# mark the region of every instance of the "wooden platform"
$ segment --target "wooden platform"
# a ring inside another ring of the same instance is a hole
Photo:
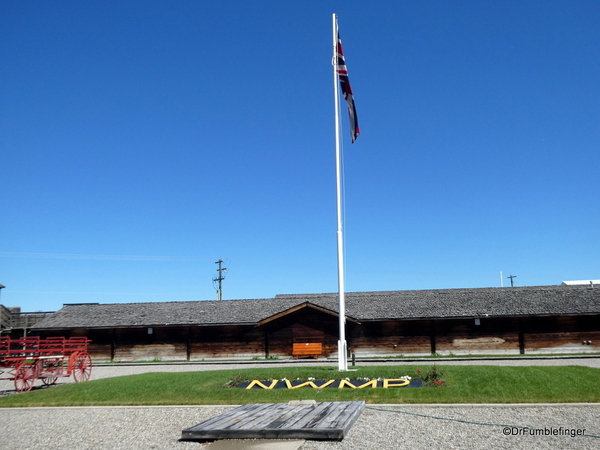
[[[365,401],[325,402],[309,404],[278,403],[262,404],[249,404],[239,407],[187,429],[183,430],[181,440],[192,441],[201,441],[223,439],[301,439],[324,440],[342,440],[346,434],[365,408]]]

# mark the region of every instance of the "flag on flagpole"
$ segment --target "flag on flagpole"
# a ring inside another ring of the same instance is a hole
[[[342,47],[342,43],[338,31],[337,36],[337,43],[335,63],[338,76],[342,92],[348,105],[349,118],[352,143],[354,143],[356,139],[360,134],[358,123],[354,98],[348,75],[348,71],[346,65]]]

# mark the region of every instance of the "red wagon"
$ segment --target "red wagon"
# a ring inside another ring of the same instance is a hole
[[[92,361],[87,349],[90,340],[84,337],[62,338],[64,337],[41,339],[37,337],[28,337],[15,339],[3,335],[0,339],[0,380],[14,380],[16,392],[26,392],[31,390],[36,380],[40,378],[44,385],[53,385],[59,377],[68,377],[72,374],[76,382],[86,381],[90,379],[92,368]]]

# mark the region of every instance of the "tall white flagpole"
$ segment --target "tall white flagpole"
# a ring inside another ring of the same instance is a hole
[[[344,280],[344,259],[342,217],[342,200],[341,177],[340,124],[339,87],[337,70],[337,50],[338,38],[337,15],[333,14],[332,20],[333,24],[333,61],[334,89],[335,117],[336,168],[337,212],[337,243],[338,277],[339,309],[339,330],[338,353],[338,367],[339,371],[348,371],[347,358],[347,347],[345,333],[345,303]]]

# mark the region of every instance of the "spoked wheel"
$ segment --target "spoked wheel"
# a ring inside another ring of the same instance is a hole
[[[86,353],[81,353],[73,357],[75,358],[73,368],[73,376],[76,382],[81,382],[90,380],[92,369],[92,361],[90,356]]]
[[[45,378],[41,378],[43,384],[47,386],[54,385],[57,381],[58,377],[47,377]]]
[[[15,372],[14,384],[17,392],[27,392],[31,390],[34,384],[38,374],[38,367],[36,363],[23,363],[18,365]]]
[[[42,362],[40,372],[37,376],[40,376],[42,382],[45,386],[49,386],[53,385],[57,382],[58,378],[56,374],[62,374],[62,364],[63,360],[58,358],[53,358],[51,359],[46,359]]]

